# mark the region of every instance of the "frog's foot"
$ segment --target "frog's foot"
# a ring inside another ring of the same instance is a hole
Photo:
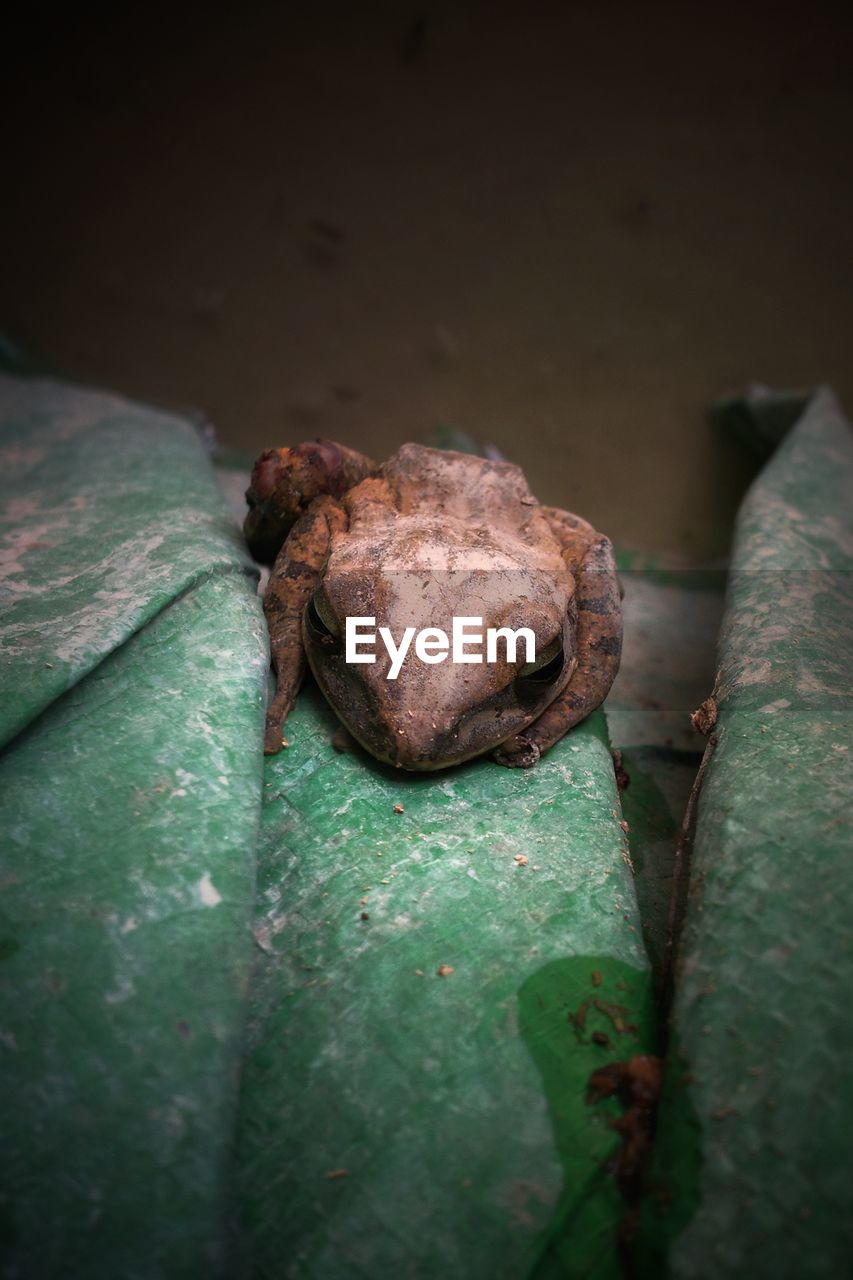
[[[266,756],[277,755],[284,747],[288,745],[287,740],[282,737],[281,727],[267,729],[265,735],[263,753]]]
[[[529,768],[536,764],[540,758],[540,748],[535,742],[530,740],[523,735],[516,735],[498,746],[493,752],[493,759],[498,763],[506,767],[517,768]]]
[[[359,745],[357,741],[346,727],[341,723],[331,737],[331,744],[335,752],[339,754],[352,754],[358,751]]]
[[[293,699],[284,697],[275,696],[267,711],[265,725],[263,752],[265,756],[278,754],[288,743],[284,735],[284,722]]]
[[[346,517],[342,508],[330,497],[323,495],[314,500],[310,508],[296,522],[278,556],[270,576],[264,596],[264,611],[268,626],[272,660],[276,675],[276,692],[267,710],[264,740],[264,754],[275,755],[286,745],[283,729],[301,683],[305,667],[305,658],[301,630],[303,614],[316,587],[329,552],[332,533],[346,527]]]

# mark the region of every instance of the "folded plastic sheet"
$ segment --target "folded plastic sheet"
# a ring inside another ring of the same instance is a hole
[[[506,770],[485,759],[436,775],[409,776],[378,766],[362,753],[338,755],[330,744],[335,720],[316,693],[305,690],[288,724],[289,751],[267,762],[249,1048],[242,1092],[238,1170],[242,1225],[234,1274],[303,1277],[400,1276],[485,1277],[618,1275],[616,1237],[624,1206],[607,1164],[619,1141],[607,1121],[619,1112],[615,1105],[586,1106],[586,1084],[594,1068],[651,1047],[654,1024],[649,966],[643,949],[612,764],[600,714],[559,744],[532,771]]]
[[[187,423],[116,398],[47,380],[0,378],[0,484],[3,502],[0,730],[5,747],[0,758],[0,984],[3,1156],[0,1253],[8,1277],[193,1277],[217,1274],[221,1264],[248,964],[256,834],[260,807],[262,694],[268,653],[253,571],[218,493],[200,441]]]
[[[196,434],[185,422],[110,397],[43,381],[3,380],[4,587],[0,781],[3,901],[0,958],[5,1191],[0,1206],[0,1250],[9,1275],[68,1276],[616,1276],[623,1205],[610,1170],[617,1104],[585,1105],[586,1083],[594,1068],[654,1045],[650,985],[602,716],[574,732],[532,772],[502,770],[486,759],[434,777],[409,778],[331,748],[335,719],[311,687],[299,699],[284,756],[260,763],[260,702],[267,653],[250,564],[217,496]],[[849,1031],[845,1010],[851,987],[849,846],[851,433],[828,392],[807,400],[766,396],[728,406],[767,442],[789,433],[741,510],[721,656],[719,740],[702,793],[669,1073],[639,1262],[647,1275],[844,1275],[851,1247]],[[633,795],[659,826],[661,784],[637,788],[661,735],[690,750],[665,707],[651,709],[638,691],[611,704],[615,738],[628,749]],[[714,601],[692,586],[672,605],[685,661],[706,635]],[[660,633],[664,597],[677,589],[628,576],[627,586]],[[253,918],[255,962],[238,1129],[237,1078],[249,977],[248,926]],[[674,839],[677,810],[668,794],[661,846]],[[222,1251],[232,1201],[240,1208],[227,1262]],[[266,797],[259,845],[256,830],[262,777]],[[255,848],[260,862],[257,908],[252,912]],[[682,690],[691,664],[667,675]]]
[[[704,746],[704,739],[691,723],[690,713],[703,701],[713,683],[716,666],[716,643],[722,616],[724,571],[699,567],[666,565],[664,557],[636,556],[624,552],[617,557],[623,589],[624,640],[620,671],[607,700],[605,710],[611,741],[620,752],[628,785],[622,796],[622,810],[629,827],[630,850],[644,938],[658,985],[662,983],[667,944],[675,851],[682,822]]]
[[[853,988],[853,885],[850,830],[853,634],[853,434],[830,391],[824,390],[799,403],[800,417],[753,485],[739,513],[720,652],[717,741],[702,788],[676,989],[669,1067],[645,1214],[639,1271],[650,1277],[834,1277],[849,1274],[853,1243],[853,1165],[849,1154],[853,1119],[851,992]],[[791,399],[764,396],[729,405],[741,427],[754,417],[758,439],[779,435],[792,420]]]
[[[600,715],[528,774],[481,761],[447,774],[408,779],[331,747],[334,717],[310,687],[299,700],[287,753],[262,765],[260,712],[267,651],[251,567],[216,492],[197,436],[186,423],[115,398],[42,379],[0,381],[5,588],[0,821],[4,827],[1,1032],[6,1185],[2,1202],[3,1260],[9,1274],[72,1277],[355,1274],[535,1275],[616,1275],[616,1234],[624,1207],[607,1163],[618,1144],[615,1103],[586,1106],[586,1082],[594,1068],[652,1045],[654,1018],[610,756]],[[235,1112],[246,1000],[256,851],[260,864],[249,1038],[237,1138]],[[226,1263],[222,1244],[232,1196],[240,1202],[240,1222]],[[263,781],[266,799],[260,845],[256,829]]]
[[[505,770],[486,758],[440,774],[414,776],[384,768],[362,752],[337,754],[331,742],[338,723],[315,689],[308,687],[288,721],[288,751],[266,762],[250,1021],[236,1165],[240,1225],[231,1266],[235,1276],[352,1277],[617,1277],[621,1271],[618,1239],[626,1208],[613,1173],[618,1103],[587,1104],[587,1083],[596,1069],[654,1047],[656,1030],[650,967],[643,947],[626,836],[603,713],[573,732],[530,771]],[[447,432],[439,444],[470,452],[476,445],[458,432]]]
[[[0,375],[0,584],[3,612],[0,639],[0,745],[4,744],[171,601],[210,574],[256,574],[241,537],[223,507],[197,431],[185,420],[138,405],[120,397],[51,380]]]

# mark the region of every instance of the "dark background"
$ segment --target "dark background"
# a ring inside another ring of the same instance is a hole
[[[63,373],[172,405],[196,405],[209,412],[224,442],[248,449],[325,434],[380,457],[439,423],[452,423],[493,442],[523,465],[540,498],[579,511],[623,543],[709,556],[721,552],[749,468],[732,445],[715,437],[703,414],[708,400],[753,378],[784,387],[831,381],[853,407],[853,255],[851,29],[838,7],[423,2],[279,5],[233,9],[121,6],[100,14],[30,5],[3,37],[2,327],[20,343]]]

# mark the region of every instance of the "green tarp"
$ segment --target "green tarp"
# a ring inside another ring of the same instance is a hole
[[[260,808],[262,692],[268,652],[251,567],[222,505],[198,438],[185,423],[114,398],[46,381],[0,379],[0,483],[4,513],[1,724],[6,746],[0,757],[0,1052],[2,1056],[0,1250],[4,1277],[206,1277],[221,1257],[250,946],[255,841]]]
[[[713,581],[626,573],[627,665],[607,712],[633,778],[624,803],[633,829],[626,840],[604,715],[598,712],[530,771],[507,771],[484,759],[438,775],[406,776],[332,747],[333,715],[309,685],[288,724],[289,750],[264,762],[260,750],[267,647],[251,563],[217,490],[201,437],[182,419],[47,379],[3,378],[0,382],[2,553],[0,1039],[4,1152],[0,1218],[0,1274],[12,1280],[394,1277],[617,1277],[625,1263],[625,1207],[612,1172],[619,1103],[586,1104],[593,1070],[656,1046],[652,975],[660,970],[671,858],[697,748],[683,717],[708,668],[718,605]],[[846,1138],[853,1110],[849,1086],[850,892],[845,802],[849,794],[850,563],[848,501],[853,473],[848,429],[829,395],[730,403],[726,412],[769,447],[788,432],[741,511],[720,658],[718,741],[701,796],[660,1126],[634,1260],[646,1277],[843,1275],[852,1242]]]
[[[238,1152],[245,1269],[234,1274],[385,1277],[606,1276],[617,1274],[615,1236],[624,1207],[606,1163],[618,1143],[605,1118],[619,1110],[586,1106],[586,1082],[594,1068],[651,1046],[654,1024],[649,967],[643,952],[613,770],[600,715],[561,743],[533,771],[505,770],[486,759],[443,774],[409,777],[368,763],[363,755],[338,757],[330,746],[333,718],[317,696],[304,696],[287,726],[291,750],[267,765],[255,935],[258,945]],[[591,1001],[583,1034],[569,1019]]]
[[[3,783],[4,1128],[8,1142],[3,1210],[9,1274],[73,1277],[244,1275],[614,1275],[621,1200],[605,1164],[620,1140],[608,1123],[618,1104],[585,1105],[586,1081],[594,1068],[653,1044],[651,993],[604,722],[600,713],[528,774],[479,761],[449,774],[409,779],[333,750],[331,713],[306,689],[290,726],[291,750],[261,767],[260,704],[267,648],[242,541],[220,502],[200,441],[188,425],[117,399],[48,381],[5,379],[2,384],[3,474],[8,500]],[[238,1122],[235,1110],[241,1045],[246,1048]],[[265,805],[259,841],[256,829],[263,782]],[[249,930],[255,874],[259,902]]]
[[[799,419],[753,485],[739,513],[720,648],[717,741],[702,787],[676,990],[667,1084],[661,1109],[642,1249],[644,1274],[686,1278],[840,1277],[849,1274],[853,1245],[853,1182],[850,1153],[853,1112],[851,994],[853,990],[853,875],[849,818],[853,732],[853,525],[853,433],[830,392],[823,390],[792,409],[792,398],[764,396],[726,406],[742,426],[754,420],[759,437]]]

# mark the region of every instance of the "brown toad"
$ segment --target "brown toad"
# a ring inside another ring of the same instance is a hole
[[[407,443],[383,466],[328,440],[262,453],[253,470],[245,530],[252,551],[274,565],[264,599],[278,688],[267,713],[265,751],[271,755],[283,746],[282,728],[303,676],[306,655],[320,688],[350,733],[379,760],[410,770],[437,770],[493,749],[498,763],[527,767],[603,701],[618,670],[621,645],[620,593],[610,542],[577,516],[538,504],[517,465]],[[495,646],[486,657],[470,643],[453,654],[441,640],[461,618],[472,635],[474,618],[497,634]],[[345,638],[354,619],[383,636],[370,657],[347,661]],[[515,646],[507,633],[519,632]]]

